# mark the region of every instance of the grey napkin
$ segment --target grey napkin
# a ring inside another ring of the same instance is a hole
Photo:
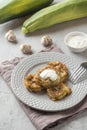
[[[83,111],[87,109],[87,97],[80,103],[76,106],[68,110],[64,111],[51,113],[52,112],[45,112],[39,111],[32,109],[26,105],[24,104],[16,97],[21,107],[25,112],[28,117],[29,119],[30,117],[30,119],[37,129],[38,130],[46,130],[59,124],[65,121],[65,120],[70,118]],[[17,56],[16,58],[10,61],[6,61],[1,63],[0,66],[0,74],[1,76],[5,81],[10,89],[12,90],[11,85],[11,74],[14,68],[23,58],[18,58]],[[41,53],[49,51],[62,52],[60,49],[55,46],[53,46],[49,48],[41,51]],[[13,93],[14,95],[14,92]]]

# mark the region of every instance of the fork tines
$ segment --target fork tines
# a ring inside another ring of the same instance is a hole
[[[84,66],[80,66],[76,69],[75,70],[71,75],[70,73],[70,78],[69,78],[72,83],[75,84],[80,82],[86,79],[87,77],[87,68],[83,67]]]

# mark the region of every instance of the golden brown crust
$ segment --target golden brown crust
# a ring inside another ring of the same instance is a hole
[[[71,93],[71,89],[65,84],[67,83],[62,83],[57,87],[53,88],[49,88],[47,89],[47,93],[50,99],[54,101],[63,99],[65,97]]]
[[[68,75],[68,70],[66,66],[64,66],[66,65],[60,62],[49,62],[46,66],[38,70],[36,74],[35,75],[35,76],[37,79],[40,85],[41,85],[46,88],[58,86],[58,84],[59,84],[67,79]],[[40,76],[40,73],[45,70],[47,69],[51,69],[55,70],[58,76],[58,78],[54,81],[50,80],[50,78],[44,79],[43,80]]]
[[[41,86],[36,82],[35,82],[34,78],[34,74],[29,74],[25,77],[24,82],[24,84],[27,89],[32,92],[39,92],[43,89],[42,86]]]

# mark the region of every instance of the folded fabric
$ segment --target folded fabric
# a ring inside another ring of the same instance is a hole
[[[87,97],[76,106],[68,110],[59,112],[44,112],[36,110],[33,109],[29,107],[23,103],[16,97],[16,98],[19,103],[21,107],[24,111],[26,114],[30,119],[37,129],[38,130],[46,130],[65,121],[65,120],[70,118],[76,115],[76,114],[81,112],[87,109]],[[6,61],[1,63],[0,66],[0,74],[1,76],[5,81],[10,89],[12,90],[11,85],[11,74],[14,68],[23,58],[24,57],[20,58],[16,57],[16,58],[10,61]],[[61,53],[62,51],[58,48],[56,46],[52,46],[49,48],[41,51],[41,53],[43,52],[52,51],[59,52]],[[14,92],[13,93],[14,95]]]

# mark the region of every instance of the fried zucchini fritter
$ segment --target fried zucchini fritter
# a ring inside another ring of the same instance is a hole
[[[29,74],[25,77],[24,82],[24,84],[27,89],[32,92],[41,92],[42,88],[43,90],[42,86],[40,86],[37,82],[36,80],[35,82],[34,75],[35,74]]]
[[[63,82],[67,79],[68,75],[68,70],[66,66],[64,66],[66,65],[60,62],[49,62],[46,66],[38,70],[35,76],[35,78],[37,78],[39,84],[43,86],[45,88],[47,88],[57,86],[62,82]],[[50,78],[44,79],[42,77],[41,79],[40,74],[45,70],[48,69],[55,70],[55,71],[58,76],[58,78],[54,81],[53,82]]]
[[[67,83],[62,83],[58,86],[53,88],[49,88],[47,89],[47,93],[50,99],[54,101],[63,99],[65,97],[71,93],[71,89],[65,84]]]

